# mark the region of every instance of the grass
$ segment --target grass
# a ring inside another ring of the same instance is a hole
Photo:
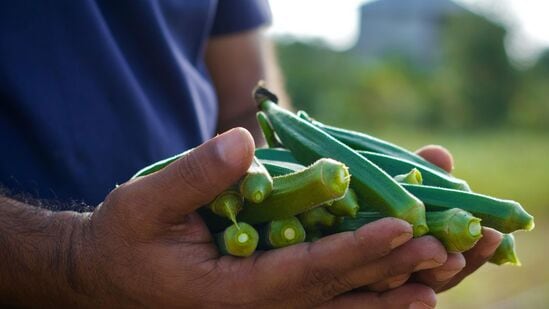
[[[427,132],[397,129],[388,129],[383,131],[370,133],[410,149],[415,149],[427,144],[440,144],[448,148],[455,157],[455,175],[467,180],[474,191],[520,202],[528,212],[535,216],[536,228],[531,232],[517,232],[516,237],[519,257],[523,263],[522,267],[486,265],[459,285],[439,296],[439,308],[466,308],[470,307],[491,308],[540,308],[549,303],[549,268],[546,262],[549,250],[545,243],[549,230],[549,185],[547,180],[549,173],[549,133],[541,133],[506,131],[497,131],[477,133],[455,133]]]

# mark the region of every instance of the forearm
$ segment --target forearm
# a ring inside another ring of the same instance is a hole
[[[77,303],[77,295],[72,287],[75,269],[71,246],[73,237],[82,215],[74,212],[53,212],[31,206],[0,195],[0,304],[9,304],[27,306],[37,306],[72,305]]]
[[[252,91],[259,80],[264,80],[269,88],[279,95],[283,103],[288,101],[284,90],[282,78],[277,65],[275,52],[272,44],[262,33],[261,28],[253,31],[215,38],[209,41],[206,55],[206,59],[211,76],[214,83],[219,104],[218,132],[222,132],[237,126],[243,126],[251,132],[258,146],[264,143],[262,135],[254,116],[258,110],[252,96]]]

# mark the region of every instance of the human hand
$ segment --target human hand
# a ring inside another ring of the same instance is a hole
[[[483,236],[473,248],[463,253],[448,253],[446,262],[441,266],[434,268],[417,272],[412,275],[412,281],[422,283],[431,287],[437,292],[441,292],[453,287],[486,263],[495,251],[502,239],[502,234],[495,230],[490,228],[483,228]],[[449,172],[453,171],[453,159],[451,154],[443,147],[433,145],[429,145],[418,150],[417,153],[428,161],[440,167]],[[379,290],[386,290],[392,281],[390,280],[385,280],[374,285]],[[406,277],[401,277],[401,283],[408,281]],[[392,286],[398,286],[396,281]]]
[[[100,307],[192,307],[251,306],[272,307],[309,307],[315,305],[377,307],[407,306],[415,302],[433,307],[436,301],[433,290],[421,284],[411,283],[384,293],[349,291],[384,279],[444,264],[446,253],[440,243],[430,236],[412,240],[412,231],[409,223],[393,218],[387,218],[365,226],[356,231],[332,235],[313,243],[304,243],[280,249],[257,253],[248,258],[220,256],[204,223],[195,210],[208,202],[240,178],[251,163],[254,147],[252,137],[244,129],[234,129],[207,142],[159,172],[123,184],[110,193],[102,204],[75,230],[73,239],[82,239],[72,244],[73,268],[70,280],[74,289],[82,295],[79,301],[82,305]]]

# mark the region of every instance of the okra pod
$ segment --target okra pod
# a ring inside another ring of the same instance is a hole
[[[165,159],[160,160],[145,167],[140,170],[135,174],[130,178],[133,179],[153,173],[162,169],[171,163],[175,161],[188,153],[194,149],[195,148],[193,148],[184,152]]]
[[[372,136],[365,133],[335,127],[324,124],[318,121],[314,120],[303,112],[300,115],[304,120],[323,130],[341,142],[356,150],[365,150],[401,158],[420,164],[443,173],[447,173],[445,170],[429,162],[415,153],[389,142]]]
[[[393,177],[400,174],[405,174],[414,168],[418,169],[422,175],[423,184],[427,185],[447,188],[465,191],[471,191],[467,183],[463,180],[455,177],[445,172],[438,171],[405,159],[368,151],[356,151],[360,154],[365,157],[373,163],[378,166],[388,174]],[[277,161],[282,161],[290,163],[298,163],[294,156],[288,150],[281,148],[274,148],[272,149],[262,148],[256,150],[256,154],[259,159],[265,159]]]
[[[532,230],[535,226],[533,217],[524,210],[520,204],[514,201],[500,199],[476,193],[422,185],[417,185],[403,184],[404,188],[416,196],[424,202],[428,211],[441,211],[453,208],[460,208],[471,213],[476,217],[482,219],[483,226],[491,227],[503,233],[510,233],[519,230]]]
[[[340,199],[335,201],[330,205],[325,207],[327,211],[334,215],[338,216],[342,216],[355,217],[360,207],[358,203],[356,194],[353,189],[349,188],[347,192],[344,197]]]
[[[319,207],[312,209],[302,213],[298,216],[299,220],[305,229],[307,231],[311,231],[320,230],[333,227],[337,222],[337,217],[326,210],[325,207]]]
[[[219,195],[210,203],[209,207],[212,212],[217,215],[223,217],[230,219],[235,225],[237,224],[236,215],[241,211],[243,207],[242,198],[238,192],[232,190],[228,190],[223,192]]]
[[[481,220],[475,217],[468,212],[458,208],[454,208],[443,211],[433,211],[435,212],[426,211],[427,223],[429,226],[429,233],[437,238],[445,247],[448,252],[461,252],[466,251],[472,248],[482,236],[481,232],[482,228],[480,224]]]
[[[403,174],[395,176],[394,177],[395,180],[400,183],[415,184],[420,185],[423,183],[422,176],[421,172],[416,168],[413,168],[411,171],[406,174]]]
[[[282,148],[257,148],[255,151],[255,156],[262,160],[280,161],[299,164],[299,163],[292,154],[289,150]]]
[[[239,214],[239,220],[253,224],[265,223],[269,221],[286,218],[297,215],[310,209],[340,198],[345,194],[349,186],[350,178],[347,167],[343,163],[330,159],[323,158],[319,160],[312,165],[303,170],[283,176],[273,177],[273,190],[269,196],[262,202],[250,207],[245,207]]]
[[[306,236],[305,241],[308,242],[313,242],[318,240],[324,236],[323,233],[319,230],[309,230],[311,231],[306,231]]]
[[[265,199],[271,192],[273,188],[273,180],[270,174],[259,160],[254,156],[252,163],[243,179],[240,184],[240,192],[243,198],[253,203],[259,203]]]
[[[472,248],[482,236],[481,231],[480,219],[474,217],[469,213],[460,209],[452,209],[447,211],[435,212],[427,211],[426,215],[429,228],[429,233],[441,241],[448,252],[462,252]],[[350,231],[355,231],[364,225],[386,217],[385,215],[376,211],[359,211],[355,218],[343,218],[343,221],[329,230],[330,233],[334,233]]]
[[[267,117],[264,113],[260,111],[256,115],[257,121],[262,132],[266,142],[269,147],[269,148],[273,148],[282,147],[282,145],[276,136]]]
[[[239,222],[238,225],[234,224],[227,227],[223,233],[217,234],[215,238],[218,248],[222,255],[230,255],[244,257],[252,255],[255,251],[257,247],[259,238],[258,232],[250,225],[244,222]]]
[[[307,236],[304,228],[300,222],[296,217],[290,217],[285,219],[274,220],[266,224],[260,231],[260,238],[262,243],[268,248],[279,248],[303,242]]]
[[[261,162],[273,177],[286,175],[292,173],[305,169],[305,166],[298,164],[291,163],[279,161],[265,160],[260,160]]]
[[[261,110],[266,113],[276,133],[286,148],[288,148],[300,163],[307,165],[321,158],[332,158],[342,162],[349,167],[353,178],[351,185],[359,197],[366,200],[374,207],[385,214],[403,219],[412,224],[415,237],[425,234],[428,230],[425,220],[425,209],[422,202],[404,189],[386,173],[367,159],[349,147],[340,142],[325,132],[277,105],[273,94],[264,88],[258,87],[255,92],[255,98]]]
[[[504,234],[501,242],[494,254],[490,259],[489,262],[498,265],[508,264],[517,266],[521,266],[521,263],[516,253],[515,243],[515,239],[513,234]]]

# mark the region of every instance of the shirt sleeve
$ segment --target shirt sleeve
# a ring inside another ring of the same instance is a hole
[[[263,25],[270,24],[271,20],[271,12],[267,0],[218,0],[215,16],[210,35],[215,36],[240,32],[256,28]]]

